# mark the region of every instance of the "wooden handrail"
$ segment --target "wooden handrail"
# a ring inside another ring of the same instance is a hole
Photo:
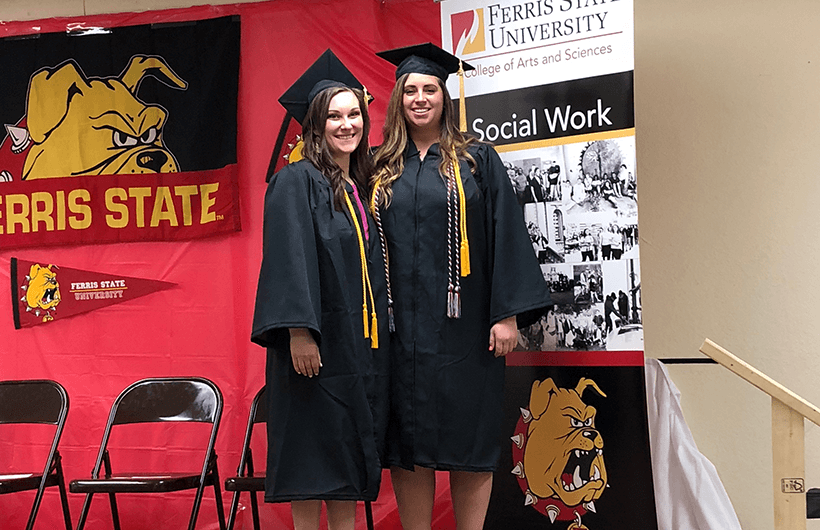
[[[772,451],[774,526],[775,530],[806,530],[806,522],[804,418],[820,426],[820,409],[781,385],[728,351],[706,338],[699,350],[770,396],[772,403]]]
[[[699,350],[703,353],[772,397],[780,401],[800,414],[813,423],[820,425],[820,409],[791,391],[709,339],[705,339]]]

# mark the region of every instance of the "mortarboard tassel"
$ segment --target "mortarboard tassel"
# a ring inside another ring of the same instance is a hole
[[[467,131],[466,107],[464,81],[464,72],[462,62],[463,61],[459,60],[459,68],[457,74],[459,78],[459,129],[462,133]]]
[[[362,87],[364,99],[365,107],[367,109],[369,109],[369,102],[370,96],[368,92],[366,87],[363,85]]]

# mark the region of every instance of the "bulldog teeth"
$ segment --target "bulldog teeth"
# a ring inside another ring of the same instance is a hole
[[[595,465],[593,471],[592,480],[600,480],[601,478],[600,470],[599,469],[597,465]]]
[[[573,485],[575,489],[577,489],[581,487],[586,483],[580,476],[580,466],[576,466],[573,475]]]

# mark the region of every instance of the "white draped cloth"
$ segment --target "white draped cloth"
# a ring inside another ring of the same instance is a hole
[[[740,523],[714,466],[698,449],[684,419],[680,405],[680,393],[669,377],[665,367],[656,359],[647,358],[645,362],[647,405],[654,487],[659,530],[741,530]]]

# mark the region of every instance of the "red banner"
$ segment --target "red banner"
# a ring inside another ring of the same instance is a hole
[[[174,287],[174,283],[82,270],[59,266],[45,262],[33,262],[11,258],[12,302],[15,329],[47,323],[140,297],[158,291]]]
[[[240,25],[238,17],[227,16],[182,24],[146,24],[99,28],[93,39],[68,31],[37,34],[36,39],[0,40],[0,71],[8,73],[0,83],[0,120],[6,135],[0,138],[0,249],[44,246],[153,240],[160,241],[191,239],[240,230],[236,147],[236,107],[239,69]]]
[[[184,240],[240,230],[235,164],[218,170],[146,175],[120,175],[37,180],[30,182],[8,182],[0,185],[0,249],[87,243],[102,243],[159,240]]]

